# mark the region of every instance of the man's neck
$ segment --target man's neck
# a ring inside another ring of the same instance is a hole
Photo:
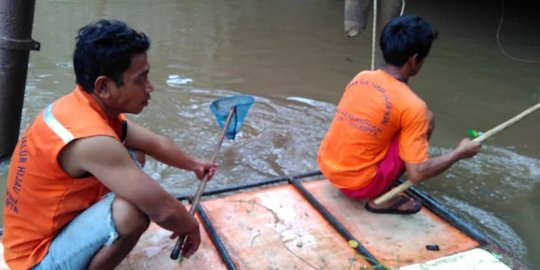
[[[408,83],[409,76],[408,72],[405,71],[403,67],[401,68],[392,65],[387,64],[380,68],[382,70],[391,76],[400,81],[406,84]]]
[[[92,93],[91,95],[96,101],[99,106],[105,114],[109,119],[113,119],[117,117],[118,117],[119,113],[113,111],[109,109],[109,108],[95,93]]]

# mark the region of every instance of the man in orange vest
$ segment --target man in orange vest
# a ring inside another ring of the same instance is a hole
[[[78,33],[73,63],[76,76],[76,85],[73,92],[55,101],[39,114],[34,121],[22,135],[13,153],[7,182],[4,211],[4,229],[3,240],[6,261],[11,269],[114,269],[134,246],[151,221],[172,232],[171,238],[186,234],[186,243],[182,256],[191,256],[198,248],[201,240],[198,221],[188,213],[183,205],[166,191],[139,167],[130,156],[128,149],[135,149],[171,166],[194,172],[200,180],[207,174],[211,178],[215,172],[216,164],[199,160],[185,153],[170,140],[126,119],[124,113],[138,114],[147,106],[153,87],[149,79],[150,66],[147,57],[150,41],[144,33],[138,32],[122,22],[114,20],[101,20],[81,28]]]
[[[409,77],[416,75],[421,68],[437,34],[428,22],[418,16],[403,16],[392,19],[384,28],[380,38],[380,44],[386,64],[381,69],[361,72],[347,85],[332,122],[320,146],[318,157],[318,164],[323,174],[348,197],[359,200],[375,198],[385,192],[405,170],[411,182],[416,184],[442,173],[457,161],[474,156],[480,149],[480,144],[465,137],[454,150],[444,155],[436,157],[428,157],[428,140],[433,128],[433,120],[425,102],[412,91],[407,84]],[[411,214],[420,210],[422,204],[404,195],[401,195],[381,205],[376,205],[370,200],[365,205],[368,211],[379,213]]]

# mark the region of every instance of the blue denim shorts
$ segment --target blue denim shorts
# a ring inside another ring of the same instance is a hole
[[[110,245],[118,238],[118,235],[112,215],[112,203],[115,197],[114,193],[108,193],[99,201],[84,211],[71,222],[56,236],[52,242],[48,253],[41,262],[31,269],[39,270],[52,269],[64,270],[85,269],[93,257],[102,247]]]

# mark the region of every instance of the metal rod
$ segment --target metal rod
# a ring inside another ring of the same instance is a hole
[[[431,211],[467,235],[477,241],[482,245],[487,244],[489,239],[486,235],[479,231],[474,227],[453,214],[443,206],[440,203],[424,192],[420,190],[415,187],[408,190],[409,195],[419,200]]]
[[[321,204],[308,190],[304,188],[302,184],[298,180],[293,177],[290,177],[289,180],[295,187],[311,204],[315,209],[319,211],[328,222],[348,241],[353,240],[359,245],[354,249],[360,254],[372,265],[380,265],[380,263],[361,243]]]
[[[215,195],[230,192],[243,190],[251,188],[263,186],[282,182],[289,181],[290,176],[280,176],[282,177],[277,177],[264,180],[258,182],[234,186],[225,188],[206,191],[203,194],[203,196]],[[301,179],[322,174],[318,169],[317,171],[307,172],[309,173],[300,174],[293,176],[291,176],[297,179]],[[190,195],[180,195],[176,197],[179,200],[189,200],[193,197]]]
[[[235,270],[237,269],[234,264],[225,246],[218,235],[210,220],[206,214],[203,208],[198,204],[197,210],[205,228],[210,237],[219,253],[221,258],[223,262],[229,270]]]

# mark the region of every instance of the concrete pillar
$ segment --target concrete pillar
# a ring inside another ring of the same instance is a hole
[[[376,24],[376,54],[375,69],[382,67],[385,63],[379,43],[380,37],[382,30],[387,23],[394,18],[399,16],[401,11],[402,5],[402,0],[378,0],[378,5],[377,9],[378,11]]]
[[[0,3],[0,161],[10,156],[18,140],[24,96],[28,68],[29,50],[39,50],[41,44],[31,39],[31,35],[34,16],[35,0],[2,0]]]
[[[374,0],[345,0],[344,15],[344,29],[349,37],[353,37],[363,32],[368,24],[368,20],[373,13],[372,9]],[[384,60],[378,43],[383,27],[393,18],[399,16],[402,8],[403,0],[377,0],[376,28],[375,59],[374,68],[376,69],[384,65]]]
[[[344,13],[344,30],[349,37],[353,37],[363,32],[368,24],[369,13],[371,9],[372,4],[372,0],[345,0]]]

